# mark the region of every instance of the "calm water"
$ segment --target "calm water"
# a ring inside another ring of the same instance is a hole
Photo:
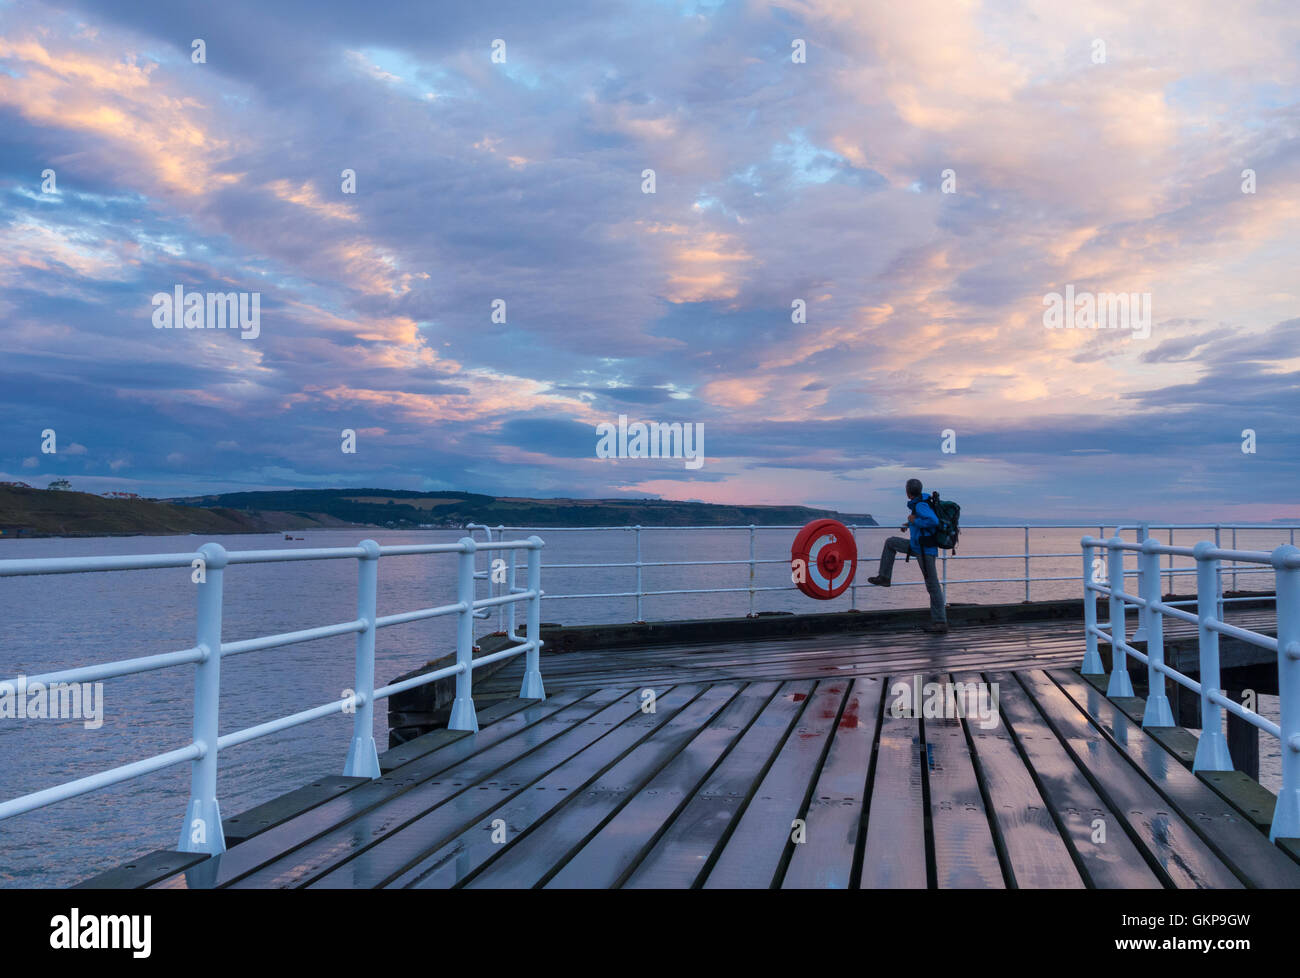
[[[194,589],[187,569],[0,579],[0,679],[182,649],[194,642]],[[66,885],[150,850],[176,847],[189,787],[188,764],[0,822],[0,887]],[[194,668],[185,666],[105,682],[103,727],[88,731],[79,720],[0,720],[0,799],[6,799],[183,746],[191,737]],[[225,573],[225,641],[232,641],[353,619],[356,610],[355,560],[234,566]],[[353,638],[349,636],[232,657],[222,664],[221,731],[229,732],[336,699],[353,681]],[[236,814],[320,775],[341,772],[350,737],[351,719],[335,716],[223,751],[217,795],[224,815]],[[231,550],[348,546],[369,535],[383,544],[450,542],[465,534],[453,530],[408,532],[340,530],[303,532],[305,543],[286,543],[280,535],[0,540],[0,558],[187,551],[212,538]],[[1023,530],[966,530],[960,556],[948,562],[949,602],[1023,601],[1024,583],[987,583],[987,579],[1024,576],[1024,558],[992,560],[971,555],[1023,552]],[[384,558],[380,564],[380,615],[455,602],[454,555]],[[454,648],[454,620],[449,618],[386,628],[377,639],[377,685]],[[647,530],[642,533],[643,561],[749,559],[748,532]],[[1063,579],[1033,584],[1033,600],[1079,596],[1078,530],[1030,530],[1031,552],[1063,555],[1033,560],[1034,577]],[[547,541],[544,564],[635,561],[635,542],[631,531],[537,531]],[[743,615],[749,610],[748,593],[646,597],[643,612],[648,620]],[[747,566],[642,569],[646,591],[748,586]],[[546,570],[542,585],[552,595],[635,590],[635,568]],[[547,600],[542,620],[572,624],[629,621],[635,617],[633,599]],[[859,608],[924,607],[926,597],[916,565],[898,562],[891,590],[860,590]],[[780,561],[758,567],[757,586],[787,586],[790,530],[758,530],[756,556]],[[847,610],[849,597],[816,603],[798,593],[759,593],[756,610]],[[1278,764],[1276,743],[1262,745],[1262,779],[1276,791]],[[874,558],[891,528],[858,531],[861,553]],[[1238,547],[1267,549],[1282,541],[1267,533],[1240,533]],[[387,746],[386,707],[378,705],[374,735],[381,751]],[[1276,720],[1276,698],[1265,696],[1262,706]],[[496,630],[494,619],[478,623],[479,634]],[[1194,543],[1197,533],[1178,536],[1178,544]],[[876,570],[863,564],[859,582]]]

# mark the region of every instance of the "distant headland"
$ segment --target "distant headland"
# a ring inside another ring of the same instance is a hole
[[[878,525],[869,514],[849,514],[800,506],[752,506],[655,499],[601,499],[500,497],[460,491],[427,492],[368,488],[348,489],[305,489],[228,493],[152,500],[119,493],[100,495],[73,491],[70,487],[42,489],[0,484],[0,539],[22,536],[80,536],[208,533],[216,534],[268,532],[355,526],[399,529],[456,528],[472,523],[536,526],[798,525],[824,516],[859,525]]]

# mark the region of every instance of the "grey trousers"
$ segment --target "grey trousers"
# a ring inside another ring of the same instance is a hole
[[[937,572],[935,555],[922,554],[918,559],[930,599],[930,610],[932,623],[946,623],[946,610],[945,597]],[[892,581],[892,572],[896,555],[910,553],[910,539],[902,537],[889,537],[886,542],[881,555],[878,576],[888,581]]]

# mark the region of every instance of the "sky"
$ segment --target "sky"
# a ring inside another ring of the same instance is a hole
[[[0,0],[0,480],[166,496],[271,488],[380,487],[522,496],[652,497],[894,513],[912,475],[979,518],[1263,521],[1300,518],[1300,12],[1292,2],[931,2],[628,0],[343,3],[326,0],[101,3]],[[705,460],[597,457],[598,424],[641,421],[703,426]],[[257,293],[258,329],[158,328],[158,296]],[[1151,318],[1098,329],[1046,325],[1050,295],[1129,295]]]

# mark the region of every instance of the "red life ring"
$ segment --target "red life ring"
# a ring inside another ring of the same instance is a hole
[[[818,519],[804,526],[795,537],[791,552],[792,580],[803,593],[815,599],[828,600],[840,596],[851,584],[857,567],[857,551],[853,533],[840,522],[832,519]],[[802,581],[798,580],[800,567],[803,571]]]

